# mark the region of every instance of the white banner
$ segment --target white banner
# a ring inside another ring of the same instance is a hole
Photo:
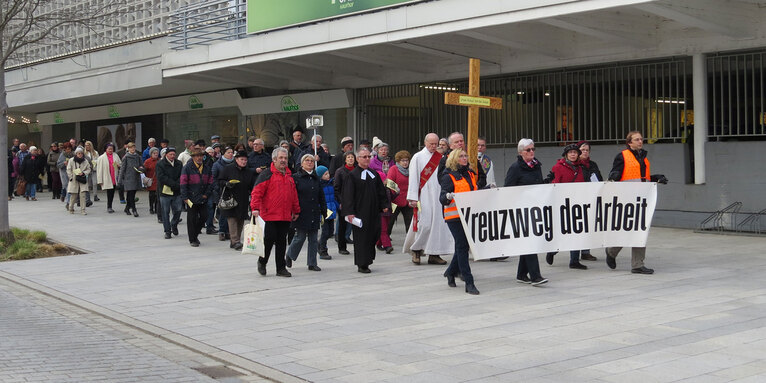
[[[507,187],[455,194],[455,200],[474,260],[478,260],[496,257],[619,246],[624,247],[645,247],[656,203],[656,182],[585,182]]]

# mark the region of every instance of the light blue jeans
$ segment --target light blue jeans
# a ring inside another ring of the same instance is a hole
[[[318,243],[317,236],[318,230],[308,230],[296,229],[296,233],[291,242],[288,249],[287,254],[293,261],[297,260],[299,254],[306,239],[308,238],[308,245],[307,266],[317,266],[317,259]]]

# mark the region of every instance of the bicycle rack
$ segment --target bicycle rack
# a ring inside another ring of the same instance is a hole
[[[749,215],[736,226],[737,232],[746,232],[760,234],[764,234],[764,230],[762,230],[761,219],[762,216],[766,215],[766,208],[760,211]],[[742,230],[747,225],[749,225],[750,230]]]
[[[699,230],[702,231],[716,231],[720,232],[728,230],[734,231],[737,227],[736,222],[736,217],[742,206],[742,202],[735,202],[712,214],[700,223]],[[727,229],[724,225],[724,217],[727,215],[731,215],[731,228]],[[708,226],[712,221],[712,224],[709,228]]]

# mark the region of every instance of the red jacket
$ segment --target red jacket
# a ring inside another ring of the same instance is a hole
[[[584,171],[579,161],[575,161],[573,164],[567,163],[566,159],[562,158],[553,166],[552,171],[554,174],[554,179],[550,182],[557,183],[584,182]]]
[[[406,198],[408,191],[408,178],[401,174],[401,173],[396,165],[390,167],[388,173],[387,178],[392,180],[398,184],[400,191],[396,198],[392,202],[399,207],[403,207],[408,206],[408,202]]]
[[[300,208],[295,183],[290,170],[286,168],[284,174],[277,170],[272,162],[269,169],[262,172],[258,177],[251,193],[251,210],[258,210],[261,218],[265,221],[292,221],[292,214],[300,214]]]
[[[144,172],[145,176],[152,179],[152,185],[146,188],[146,190],[151,191],[156,191],[157,189],[156,166],[159,159],[152,159],[151,157],[144,161],[144,168],[145,168]]]

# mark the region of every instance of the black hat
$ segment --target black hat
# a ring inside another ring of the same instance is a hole
[[[220,147],[223,146],[219,143],[215,143],[211,146],[214,150],[216,147]]]
[[[578,153],[578,157],[581,153],[581,150],[580,150],[578,145],[576,144],[570,144],[566,146],[565,146],[564,150],[562,154],[562,157],[566,157],[568,152],[571,151],[575,151]]]
[[[240,150],[235,154],[234,158],[243,157],[247,157],[248,155],[246,151]]]
[[[212,136],[211,137],[211,141],[214,140],[222,138],[218,135],[214,135]]]
[[[172,152],[176,152],[176,148],[174,147],[169,147],[165,149],[165,154]]]

